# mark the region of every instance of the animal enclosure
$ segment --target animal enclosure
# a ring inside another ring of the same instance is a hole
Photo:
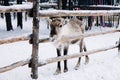
[[[33,19],[35,22],[33,24],[33,31],[32,35],[29,35],[10,39],[6,40],[0,40],[0,44],[10,43],[13,42],[20,41],[29,40],[30,42],[33,46],[33,52],[36,52],[31,56],[35,56],[31,58],[33,59],[27,59],[22,61],[16,62],[8,66],[1,68],[0,69],[0,73],[5,72],[9,70],[11,70],[17,67],[29,64],[32,69],[32,78],[34,78],[34,79],[38,77],[37,74],[37,69],[40,65],[41,66],[51,63],[67,59],[76,58],[82,56],[88,55],[102,51],[104,51],[115,48],[119,48],[117,49],[120,50],[120,42],[119,40],[119,44],[118,44],[111,46],[101,49],[94,50],[89,52],[77,54],[64,56],[52,58],[46,60],[41,62],[42,61],[38,61],[38,56],[36,54],[39,52],[35,51],[34,50],[34,49],[37,50],[36,47],[37,46],[38,48],[38,44],[41,42],[44,42],[44,38],[43,40],[39,40],[37,36],[38,34],[38,29],[39,29],[37,17],[48,17],[49,15],[49,17],[53,16],[51,17],[58,16],[89,16],[93,15],[95,16],[114,15],[119,15],[120,13],[120,11],[119,10],[105,11],[104,12],[100,10],[101,11],[69,11],[55,10],[55,12],[44,11],[40,11],[39,14],[37,10],[33,18]],[[0,9],[0,12],[11,12],[11,11],[15,12],[28,11],[32,8],[32,6],[27,7],[29,8],[21,7],[22,5],[16,7],[20,7],[16,9],[15,6],[11,8],[12,7],[4,7],[4,11],[1,7]],[[64,38],[77,38],[75,37],[80,38],[81,36],[84,37],[88,37],[100,35],[111,33],[120,32],[120,30],[113,30],[115,31],[110,31],[99,33],[89,34],[69,36],[64,36]],[[33,6],[34,6],[36,5],[34,4],[39,4],[35,2],[37,2],[37,0],[33,0],[36,1],[32,3],[34,3]],[[39,7],[36,6],[36,7],[33,7],[35,10]],[[45,41],[48,40],[49,42],[49,38],[45,39]],[[36,23],[37,21],[37,25]]]

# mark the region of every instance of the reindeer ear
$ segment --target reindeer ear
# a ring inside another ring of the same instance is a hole
[[[52,19],[51,18],[47,18],[48,23],[50,24],[52,21]]]

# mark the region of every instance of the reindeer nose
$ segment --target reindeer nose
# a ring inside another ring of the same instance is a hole
[[[52,37],[57,34],[56,30],[51,30],[50,35],[50,37]]]

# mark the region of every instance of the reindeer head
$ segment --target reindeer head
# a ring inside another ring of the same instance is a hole
[[[52,41],[54,41],[57,37],[59,34],[60,30],[63,25],[63,19],[61,18],[53,18],[52,20],[51,18],[50,29],[51,27],[50,32],[50,36]]]

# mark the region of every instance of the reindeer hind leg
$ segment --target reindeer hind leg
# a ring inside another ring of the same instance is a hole
[[[88,64],[89,62],[89,58],[87,54],[85,57],[85,64]],[[85,53],[87,51],[85,43],[84,44],[84,49],[83,47],[84,51]]]
[[[80,65],[81,57],[79,57],[78,61],[75,67],[75,70],[78,70]],[[80,48],[80,53],[83,52],[83,47],[82,49],[83,41],[82,39],[79,46]]]

